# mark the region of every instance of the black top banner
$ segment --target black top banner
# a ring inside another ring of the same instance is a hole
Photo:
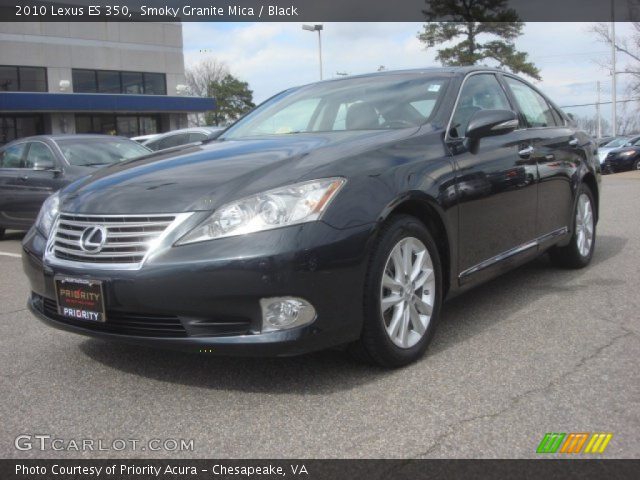
[[[500,5],[500,10],[507,13],[503,21],[511,21],[515,19],[526,22],[569,22],[632,21],[640,18],[640,0],[145,0],[70,0],[60,1],[0,0],[0,21],[8,22],[69,21],[155,21],[173,22],[178,21],[219,22],[252,21],[277,22],[320,22],[324,21],[349,22],[393,22],[438,21],[501,21],[501,16],[489,16],[478,13],[486,11],[485,4]]]

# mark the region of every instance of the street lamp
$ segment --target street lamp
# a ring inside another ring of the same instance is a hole
[[[301,26],[303,30],[312,31],[318,31],[318,38],[319,58],[320,80],[324,79],[323,78],[322,55],[321,32],[323,29],[323,25],[321,24],[309,25],[305,24]]]

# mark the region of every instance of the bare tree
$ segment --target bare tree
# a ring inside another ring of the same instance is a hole
[[[186,83],[189,95],[203,97],[212,97],[211,85],[218,83],[224,79],[229,73],[229,68],[225,63],[216,59],[206,59],[187,69],[185,73]],[[189,125],[201,125],[206,117],[206,112],[189,115]]]
[[[627,62],[623,71],[631,76],[632,79],[629,85],[629,93],[635,95],[640,94],[640,22],[631,22],[633,32],[630,37],[626,37],[621,38],[617,36],[615,44],[616,51],[623,54],[623,58],[626,58]],[[598,23],[593,25],[590,29],[601,42],[611,46],[612,40],[609,24],[605,23]],[[601,66],[610,70],[612,66],[609,60],[602,62],[598,62]]]

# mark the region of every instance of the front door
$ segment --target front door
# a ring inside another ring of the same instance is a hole
[[[21,214],[27,221],[34,222],[39,211],[46,198],[63,186],[63,179],[61,167],[49,146],[42,142],[38,141],[34,141],[28,143],[28,149],[26,153],[24,165],[25,166],[23,199],[21,207]]]
[[[468,75],[463,85],[448,133],[448,143],[457,168],[457,193],[459,209],[459,280],[462,284],[492,276],[516,262],[534,254],[536,249],[530,244],[535,238],[535,228],[538,174],[536,164],[522,158],[524,130],[520,129],[510,133],[481,139],[476,150],[470,151],[464,135],[470,119],[475,112],[485,109],[516,110],[510,102],[504,89],[494,74],[490,73]]]

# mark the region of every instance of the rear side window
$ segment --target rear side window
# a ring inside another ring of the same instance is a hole
[[[468,125],[471,118],[477,111],[484,110],[512,110],[506,95],[494,74],[477,74],[468,77],[464,83],[452,120],[449,134],[455,138],[460,138],[464,137]]]
[[[22,168],[22,161],[24,154],[26,144],[22,143],[22,144],[15,145],[5,148],[0,154],[0,168]]]
[[[506,83],[510,86],[520,110],[526,119],[529,127],[548,127],[557,125],[551,108],[545,99],[537,92],[524,83],[511,77],[505,77]]]

